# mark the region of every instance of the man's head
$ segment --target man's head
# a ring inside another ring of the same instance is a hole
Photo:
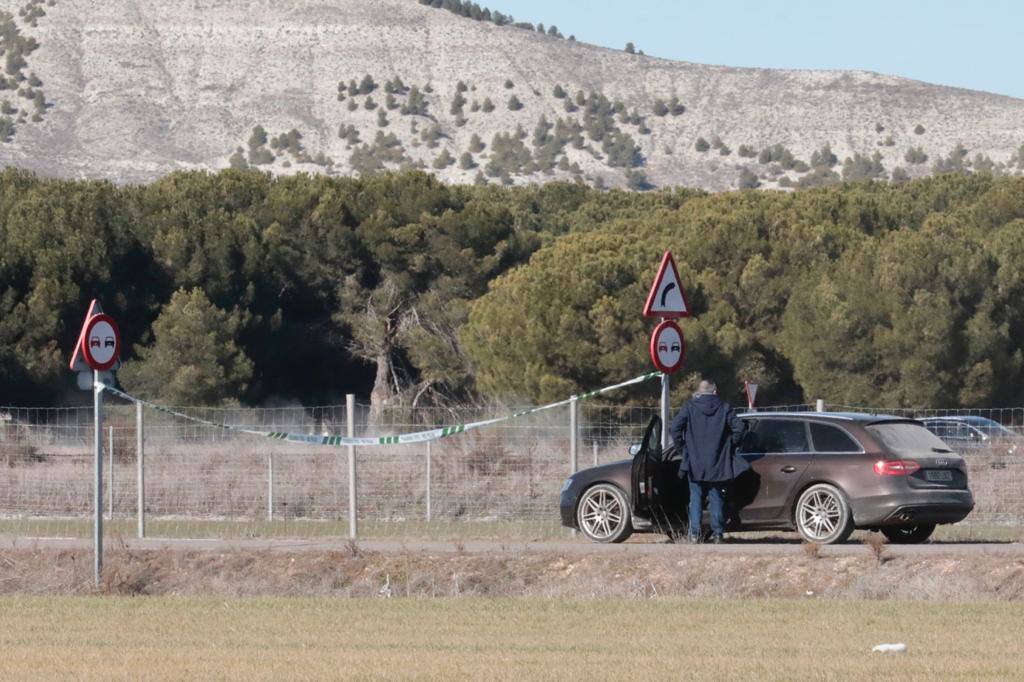
[[[717,387],[714,381],[707,379],[702,379],[699,384],[696,395],[717,395]]]

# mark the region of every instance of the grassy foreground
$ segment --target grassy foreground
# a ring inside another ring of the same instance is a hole
[[[302,679],[347,677],[628,679],[634,677],[785,679],[834,678],[873,680],[893,675],[916,680],[961,677],[1018,678],[1024,677],[1024,643],[1018,630],[1024,611],[1020,605],[1001,603],[937,604],[906,602],[768,601],[597,601],[465,599],[461,600],[374,600],[15,597],[0,599],[0,677],[7,679],[73,677],[77,679],[154,678]],[[871,654],[871,646],[884,642],[907,642],[907,654]]]

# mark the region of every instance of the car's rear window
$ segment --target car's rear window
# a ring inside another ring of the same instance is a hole
[[[834,426],[817,422],[810,422],[810,428],[815,451],[825,453],[855,453],[861,451],[861,447],[844,431]]]
[[[937,452],[950,452],[948,445],[921,424],[905,422],[893,422],[870,425],[865,428],[877,439],[881,445],[893,453],[900,456],[928,456]]]

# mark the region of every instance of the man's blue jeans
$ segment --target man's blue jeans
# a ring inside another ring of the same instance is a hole
[[[701,482],[689,480],[690,497],[689,502],[689,533],[691,537],[700,536],[703,506],[706,497],[709,503],[712,535],[723,536],[725,528],[725,519],[724,515],[726,492],[726,483],[718,482]]]

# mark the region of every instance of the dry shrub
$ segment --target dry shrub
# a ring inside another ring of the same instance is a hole
[[[887,539],[879,533],[868,533],[862,540],[863,544],[867,547],[872,555],[875,559],[879,566],[892,558],[888,554]]]
[[[821,545],[818,543],[805,541],[802,545],[805,555],[811,559],[816,559],[820,558]]]

